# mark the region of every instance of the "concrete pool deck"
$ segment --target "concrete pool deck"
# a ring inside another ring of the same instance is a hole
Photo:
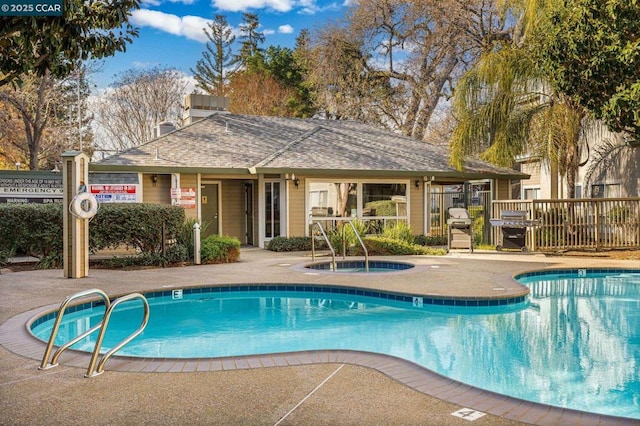
[[[315,351],[293,354],[193,360],[135,360],[116,356],[108,361],[103,375],[89,379],[83,377],[88,364],[88,356],[72,352],[64,353],[57,368],[38,372],[45,345],[27,334],[25,323],[37,313],[58,306],[68,295],[90,288],[100,288],[111,296],[137,291],[232,284],[287,283],[345,285],[411,294],[469,298],[506,297],[522,293],[522,289],[511,277],[517,273],[548,268],[639,268],[638,262],[597,258],[553,257],[529,253],[453,252],[445,256],[402,256],[382,259],[412,262],[417,267],[406,271],[373,275],[359,274],[332,274],[303,270],[300,266],[311,261],[306,253],[277,253],[251,248],[242,250],[240,263],[126,271],[91,269],[89,278],[65,280],[61,270],[43,270],[0,274],[0,424],[189,424],[314,425],[425,424],[468,425],[469,420],[451,414],[465,408],[486,414],[471,423],[479,425],[552,424],[640,424],[636,421],[549,407],[494,394],[446,379],[408,362],[387,356],[351,351]]]

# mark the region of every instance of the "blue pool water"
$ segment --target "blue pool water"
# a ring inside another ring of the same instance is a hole
[[[332,262],[319,262],[306,265],[305,268],[317,271],[322,271],[338,273],[375,273],[396,272],[410,269],[415,266],[412,264],[403,262],[391,261],[370,260],[367,268],[364,260],[340,260],[335,262],[335,270]]]
[[[612,415],[640,418],[640,272],[574,270],[540,274],[524,274],[515,278],[531,288],[530,301],[497,307],[468,307],[438,306],[356,295],[273,291],[241,291],[192,293],[167,297],[149,297],[151,319],[145,332],[117,354],[146,357],[212,357],[322,349],[350,349],[384,353],[409,360],[459,381],[507,395],[547,404]],[[140,301],[131,301],[115,311],[105,339],[105,350],[122,339],[139,324],[141,316]],[[87,310],[65,314],[60,341],[65,341],[100,321],[103,307],[94,307]],[[31,332],[44,340],[49,339],[51,321],[36,322]],[[94,342],[80,342],[76,348],[92,351]]]

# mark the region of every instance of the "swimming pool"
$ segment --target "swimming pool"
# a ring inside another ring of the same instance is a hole
[[[412,297],[360,291],[337,293],[304,291],[310,287],[295,288],[295,292],[251,286],[204,290],[149,294],[152,318],[146,331],[121,351],[120,355],[168,357],[211,357],[318,349],[351,349],[389,354],[410,360],[454,379],[489,390],[547,404],[612,415],[640,418],[640,383],[638,365],[640,357],[640,271],[605,271],[574,270],[524,274],[516,278],[531,288],[530,302],[516,301],[500,306],[462,308],[422,298],[422,305]],[[101,315],[101,306],[93,306],[91,318],[81,312],[68,313],[63,329],[74,333],[89,328]],[[138,324],[140,310],[132,304],[131,308],[115,313],[112,319]],[[33,332],[45,341],[48,337],[47,323],[39,320],[34,323]],[[122,336],[110,329],[104,346],[109,347],[110,336],[118,340],[131,331],[131,325],[124,328]],[[93,343],[83,343],[84,349],[91,350]],[[185,355],[182,349],[201,350]],[[189,312],[188,317],[179,313],[183,308]],[[167,329],[173,323],[177,329]]]

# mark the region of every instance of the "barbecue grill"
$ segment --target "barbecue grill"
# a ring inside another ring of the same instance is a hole
[[[457,248],[468,249],[473,252],[472,220],[467,210],[463,208],[448,208],[449,218],[447,221],[448,229],[448,250]]]
[[[526,242],[526,233],[528,228],[538,225],[538,221],[527,219],[528,211],[512,210],[502,210],[500,219],[490,219],[491,226],[501,227],[502,231],[502,244],[496,246],[497,250],[508,249],[517,249],[523,251],[527,251]]]

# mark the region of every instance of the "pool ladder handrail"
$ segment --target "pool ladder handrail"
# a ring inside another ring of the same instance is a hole
[[[103,326],[100,331],[94,349],[87,372],[84,377],[88,378],[97,376],[104,372],[104,365],[109,358],[136,337],[144,331],[149,319],[149,307],[147,299],[141,293],[132,293],[116,299],[106,311],[102,321]],[[100,362],[96,365],[97,360],[111,315],[116,306],[122,303],[134,299],[140,299],[143,303],[144,311],[143,320],[139,328],[110,350],[104,354]]]
[[[351,220],[345,221],[350,225],[356,237],[360,244],[363,249],[365,260],[365,268],[366,272],[369,272],[369,262],[368,251],[366,248],[364,243]],[[344,232],[345,228],[343,224],[342,231],[343,255],[343,260],[346,256],[346,242]]]
[[[60,355],[67,349],[74,344],[83,339],[102,327],[102,321],[63,345],[57,349],[52,358],[50,364],[48,360],[53,348],[55,339],[57,336],[62,319],[70,302],[83,297],[94,295],[98,295],[103,299],[105,307],[105,312],[110,306],[110,299],[101,289],[89,289],[84,291],[79,292],[67,297],[61,304],[57,312],[56,319],[52,328],[51,334],[40,365],[37,369],[42,370],[46,370],[57,366]]]
[[[140,334],[145,328],[149,319],[149,307],[148,302],[142,294],[138,293],[134,293],[118,298],[112,303],[107,295],[102,290],[96,289],[88,289],[74,294],[66,298],[61,304],[57,312],[57,316],[53,326],[52,330],[39,370],[44,370],[52,368],[58,365],[58,360],[62,352],[99,329],[100,331],[85,377],[93,377],[100,374],[104,371],[104,365],[111,356]],[[49,364],[48,360],[50,355],[64,314],[70,302],[77,299],[91,295],[98,295],[103,299],[105,307],[105,312],[101,321],[97,324],[69,341],[60,347],[54,354]],[[139,328],[104,355],[96,369],[95,366],[99,354],[106,329],[112,313],[116,306],[123,302],[138,298],[143,302],[144,312],[143,319]]]
[[[311,226],[311,234],[312,256],[312,261],[315,261],[315,237],[313,234],[313,228],[316,224],[328,246],[332,256],[332,261],[331,265],[334,272],[336,269],[335,251],[321,223],[317,222],[312,222],[310,226]]]

